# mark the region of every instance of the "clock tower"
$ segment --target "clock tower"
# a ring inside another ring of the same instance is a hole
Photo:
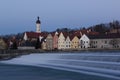
[[[37,33],[41,33],[40,24],[41,26],[41,21],[39,20],[39,16],[36,18],[38,18],[36,22],[36,31]]]

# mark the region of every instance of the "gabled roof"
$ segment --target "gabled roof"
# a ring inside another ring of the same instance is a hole
[[[69,36],[69,33],[67,32],[59,32],[59,36],[58,34],[59,37],[61,33],[62,33],[66,40],[67,36]]]
[[[99,35],[99,32],[91,31],[93,32],[86,33],[89,35]]]
[[[67,32],[62,32],[66,40],[67,36],[69,36],[69,33]]]
[[[70,38],[71,42],[72,40],[75,36],[76,35],[71,35]]]

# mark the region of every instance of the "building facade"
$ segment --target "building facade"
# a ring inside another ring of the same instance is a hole
[[[58,49],[65,49],[65,38],[62,32],[61,32],[58,38]]]
[[[120,34],[106,34],[108,35],[103,35],[93,36],[89,36],[90,40],[90,48],[99,49],[117,49],[118,48],[119,50],[120,46]]]
[[[90,46],[90,40],[84,33],[83,35],[80,39],[79,42],[80,46],[78,46],[82,49],[91,47]]]
[[[79,49],[79,38],[76,36],[75,35],[71,42],[71,49]]]
[[[48,34],[47,38],[46,36],[46,46],[47,50],[52,50],[53,48],[53,38],[51,34]]]
[[[71,41],[69,36],[68,35],[65,41],[65,49],[71,49]]]
[[[53,49],[58,49],[58,33],[56,32],[53,36]]]

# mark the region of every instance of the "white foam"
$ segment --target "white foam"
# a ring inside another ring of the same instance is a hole
[[[94,67],[84,66],[76,65],[72,65],[65,63],[67,64],[62,64],[58,62],[57,63],[51,62],[53,61],[60,60],[60,57],[70,55],[80,55],[84,56],[84,54],[53,54],[50,53],[46,54],[32,54],[23,56],[16,58],[6,61],[1,61],[2,63],[11,64],[26,65],[28,65],[40,67],[46,67],[51,68],[64,70],[76,72],[87,74],[91,75],[95,75],[100,76],[107,77],[115,79],[120,79],[120,72],[119,70],[115,70],[100,68]],[[91,61],[73,60],[61,59],[62,62],[67,61],[86,62],[89,64]],[[117,64],[113,62],[112,61],[111,66]],[[88,55],[86,56],[90,56],[90,53],[89,55],[85,54],[85,56]],[[94,62],[96,61],[93,62],[98,63],[100,62],[98,61]],[[108,63],[106,62],[102,62],[105,63],[107,64]],[[109,62],[108,62],[109,65],[111,63]],[[113,53],[112,55],[114,56]],[[93,55],[92,53],[91,55]],[[100,63],[102,63],[101,61]]]

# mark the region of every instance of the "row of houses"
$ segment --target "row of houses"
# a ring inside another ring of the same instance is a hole
[[[39,47],[40,49],[51,50],[56,50],[54,49],[63,50],[70,50],[68,49],[74,50],[78,50],[91,48],[96,49],[117,49],[115,48],[119,49],[120,47],[120,34],[118,33],[104,34],[100,34],[97,32],[96,32],[89,30],[80,30],[76,31],[72,32],[74,33],[62,32],[57,32],[47,33],[43,32],[39,33],[33,32],[26,32],[24,35],[23,39],[24,39],[22,43],[20,44],[24,43],[25,44],[20,46],[25,47],[27,47],[25,46],[29,47],[29,48],[34,46],[37,43],[35,43],[38,38],[39,38],[40,43],[39,44],[40,46]],[[29,43],[26,45],[26,42],[32,42],[30,43]]]

